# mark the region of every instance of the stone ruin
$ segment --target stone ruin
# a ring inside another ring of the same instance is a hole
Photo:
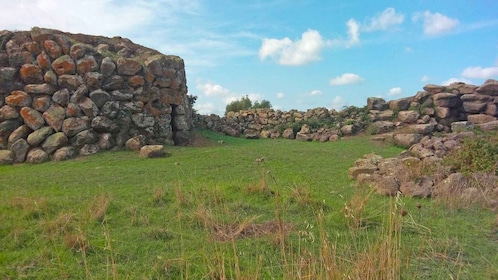
[[[478,86],[461,83],[453,83],[449,86],[427,85],[414,96],[393,100],[387,102],[381,98],[368,98],[366,108],[347,107],[340,111],[318,108],[303,111],[293,110],[285,112],[271,109],[255,109],[236,112],[228,112],[222,117],[215,115],[203,116],[197,115],[194,123],[198,127],[224,133],[235,137],[258,138],[284,138],[305,141],[336,141],[341,137],[354,135],[360,133],[366,133],[378,135],[375,139],[393,141],[399,145],[407,147],[420,141],[424,135],[430,135],[436,132],[448,132],[476,127],[486,131],[498,129],[498,80],[488,80],[483,85]]]
[[[50,159],[63,160],[80,155],[89,155],[99,151],[123,147],[131,139],[143,145],[153,144],[182,145],[188,142],[192,119],[183,60],[179,56],[164,55],[154,50],[135,44],[127,39],[119,37],[110,38],[70,33],[34,27],[31,31],[10,32],[5,30],[0,32],[0,165],[22,162],[42,162]]]

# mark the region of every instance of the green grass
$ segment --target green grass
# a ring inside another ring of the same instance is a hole
[[[52,162],[36,165],[23,164],[0,167],[0,278],[5,279],[185,279],[329,279],[393,279],[492,279],[498,276],[498,234],[490,211],[476,208],[448,209],[433,201],[382,197],[354,187],[347,175],[347,169],[363,154],[374,152],[386,157],[398,155],[400,148],[370,142],[367,137],[357,137],[329,143],[303,142],[280,139],[249,140],[202,132],[213,145],[202,147],[166,147],[170,157],[157,159],[142,159],[135,153],[126,151],[108,152],[64,162]],[[401,215],[401,208],[408,212],[406,216]]]

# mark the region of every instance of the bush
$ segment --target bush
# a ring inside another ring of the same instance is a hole
[[[456,150],[448,156],[445,160],[447,164],[453,167],[458,171],[467,174],[478,172],[489,172],[496,173],[498,166],[498,134],[492,135],[479,135],[475,137],[470,137],[465,139],[461,148]]]

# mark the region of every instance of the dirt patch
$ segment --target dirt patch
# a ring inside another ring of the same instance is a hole
[[[204,147],[213,146],[217,144],[207,137],[199,133],[193,132],[189,140],[189,146],[200,147]]]
[[[281,234],[288,235],[295,226],[291,223],[287,222],[283,222],[279,225],[278,221],[268,221],[261,223],[238,223],[226,225],[218,225],[213,228],[212,237],[213,240],[223,242],[230,241],[234,239],[245,238],[252,238],[275,234]]]

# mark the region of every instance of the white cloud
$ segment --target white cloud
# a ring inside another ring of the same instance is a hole
[[[420,82],[424,83],[429,81],[430,79],[430,77],[426,75],[423,75],[420,80]]]
[[[461,82],[468,84],[472,84],[473,83],[469,80],[464,78],[458,78],[452,77],[454,78],[450,78],[442,82],[441,81],[441,86],[442,85],[446,86],[452,84],[450,83]]]
[[[278,39],[264,38],[259,53],[260,60],[264,60],[270,58],[277,61],[280,65],[303,65],[311,62],[320,60],[320,53],[324,47],[330,46],[331,42],[323,39],[319,32],[313,29],[309,29],[302,34],[300,39],[293,41],[288,38]]]
[[[280,92],[276,94],[276,97],[280,99],[285,97],[285,94],[281,92]]]
[[[477,66],[478,67],[468,67],[464,69],[461,75],[466,78],[473,78],[482,79],[497,78],[498,76],[498,67],[485,67],[485,68]]]
[[[204,83],[206,84],[197,84],[196,88],[202,92],[207,96],[224,96],[228,95],[230,91],[229,90],[222,87],[221,85],[209,83]]]
[[[359,83],[365,80],[358,75],[353,73],[345,73],[340,76],[335,77],[330,80],[330,84],[335,86],[336,85],[346,85]]]
[[[453,19],[439,13],[431,13],[430,11],[426,11],[422,13],[415,13],[412,20],[417,21],[422,18],[424,29],[424,34],[431,36],[439,35],[450,32],[459,25],[458,19]]]
[[[395,26],[402,24],[404,20],[404,14],[397,14],[394,8],[389,7],[384,10],[381,14],[378,14],[370,20],[370,23],[362,28],[363,30],[368,32],[371,31],[382,30],[386,30]]]
[[[394,95],[398,95],[402,93],[402,89],[399,87],[393,87],[395,88],[391,88],[388,93],[388,95],[392,96]]]
[[[195,103],[197,104],[194,104],[194,108],[199,114],[204,115],[210,114],[217,110],[217,109],[213,103],[209,103],[199,104]]]
[[[113,36],[122,35],[132,30],[136,30],[151,20],[152,16],[155,12],[155,5],[142,1],[135,1],[127,2],[125,6],[121,2],[111,1],[89,0],[88,1],[66,0],[19,0],[15,1],[1,1],[6,3],[2,3],[2,15],[0,18],[0,25],[2,29],[15,30],[29,30],[35,26],[57,29],[68,32],[89,34],[96,35]],[[105,24],[101,23],[105,20]]]
[[[312,90],[312,91],[307,94],[307,95],[312,96],[322,95],[321,94],[323,93],[319,90]]]
[[[340,96],[335,96],[331,103],[331,108],[336,110],[338,111],[342,109],[345,105],[346,104],[342,97]]]
[[[349,19],[347,23],[346,24],[348,28],[347,33],[349,37],[349,40],[346,45],[348,48],[356,45],[360,43],[360,34],[359,29],[360,31],[360,26],[358,22],[357,22],[353,19]]]
[[[256,101],[261,101],[263,100],[263,96],[262,95],[258,93],[243,94],[231,93],[230,91],[230,94],[226,96],[222,99],[222,102],[226,105],[234,101],[240,100],[243,97],[248,96],[248,97],[253,103]]]

